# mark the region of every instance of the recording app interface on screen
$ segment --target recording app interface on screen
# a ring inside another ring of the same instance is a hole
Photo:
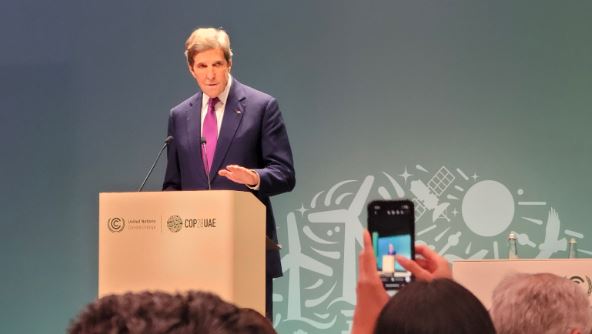
[[[372,233],[374,249],[376,256],[377,268],[381,273],[381,279],[386,289],[397,289],[411,281],[411,274],[404,269],[395,259],[396,254],[404,256],[408,258],[412,257],[411,249],[412,245],[412,239],[409,234],[387,235],[382,236],[377,232]]]

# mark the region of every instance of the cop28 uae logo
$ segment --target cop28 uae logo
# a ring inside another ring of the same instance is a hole
[[[115,217],[108,219],[107,225],[109,230],[112,232],[122,232],[125,226],[125,220],[122,218],[118,217]]]
[[[175,233],[180,231],[182,227],[183,222],[181,217],[177,215],[171,215],[167,221],[167,226],[170,231]]]
[[[557,257],[568,257],[568,239],[585,239],[582,233],[562,227],[559,212],[543,199],[528,193],[526,189],[516,188],[462,169],[443,166],[432,170],[419,165],[396,172],[382,172],[359,179],[344,180],[302,202],[300,208],[288,213],[286,219],[287,230],[281,229],[280,236],[287,237],[286,253],[282,259],[285,278],[277,282],[274,296],[274,325],[279,332],[302,334],[324,332],[349,333],[354,309],[357,271],[357,256],[362,244],[362,233],[366,223],[366,204],[371,200],[409,198],[415,203],[416,231],[416,242],[428,245],[450,261],[462,259],[507,258],[507,238],[510,231],[516,234],[520,258],[547,258],[557,253]],[[580,254],[592,255],[592,251],[578,248]]]

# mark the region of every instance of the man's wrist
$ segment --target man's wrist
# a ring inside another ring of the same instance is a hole
[[[249,188],[253,190],[259,190],[260,181],[260,177],[256,170],[252,169],[249,171],[252,172],[254,174],[255,182],[255,183],[251,185],[249,184],[245,185]]]

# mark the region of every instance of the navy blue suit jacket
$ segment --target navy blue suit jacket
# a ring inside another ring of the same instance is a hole
[[[277,243],[277,233],[270,200],[270,196],[290,191],[294,188],[295,182],[292,153],[283,119],[276,100],[269,95],[242,84],[233,78],[226,104],[210,175],[211,189],[250,191],[266,206],[266,235]],[[168,135],[175,138],[168,148],[167,155],[168,161],[162,190],[208,190],[208,179],[203,165],[200,141],[201,135],[201,110],[203,93],[199,92],[173,108],[170,113],[168,127]],[[217,174],[219,170],[230,164],[236,164],[256,171],[260,177],[260,185],[257,191],[251,190],[244,185],[235,183]],[[266,258],[266,275],[279,278],[282,274],[279,251],[268,251]]]

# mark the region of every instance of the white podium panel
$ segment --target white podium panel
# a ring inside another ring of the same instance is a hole
[[[541,273],[545,272],[568,278],[580,285],[583,290],[587,293],[592,304],[592,259],[517,259],[513,260],[466,260],[454,261],[452,266],[454,279],[475,294],[489,310],[491,303],[493,290],[502,279],[507,275],[511,273]]]

